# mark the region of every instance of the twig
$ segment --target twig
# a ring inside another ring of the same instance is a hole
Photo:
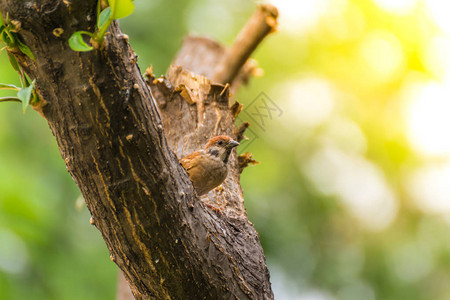
[[[249,164],[252,165],[253,165],[261,163],[253,159],[252,154],[248,152],[245,153],[240,155],[238,158],[239,173],[243,173],[242,172]]]
[[[277,9],[271,5],[266,4],[264,5],[260,5],[257,11],[250,19],[238,35],[231,48],[229,48],[216,68],[212,81],[224,84],[227,83],[231,83],[237,75],[239,71],[244,64],[258,45],[268,34],[276,29],[278,13]]]
[[[240,124],[240,125],[236,130],[236,140],[239,142],[244,139],[246,139],[246,137],[244,135],[245,130],[251,125],[247,122],[244,122]]]

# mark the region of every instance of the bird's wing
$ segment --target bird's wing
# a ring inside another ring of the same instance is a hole
[[[183,167],[188,171],[198,165],[198,160],[201,158],[202,150],[198,150],[198,151],[193,152],[182,158],[180,161]]]

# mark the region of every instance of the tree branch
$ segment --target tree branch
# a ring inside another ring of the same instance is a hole
[[[211,80],[220,83],[232,83],[244,64],[256,48],[269,33],[275,31],[277,24],[278,11],[274,6],[266,4],[264,5],[260,5],[259,8],[241,31],[232,45],[225,53],[217,66]]]

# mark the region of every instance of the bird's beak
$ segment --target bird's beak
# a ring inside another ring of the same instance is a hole
[[[240,143],[234,140],[230,140],[229,145],[228,143],[227,148],[231,149],[239,145],[240,145]]]

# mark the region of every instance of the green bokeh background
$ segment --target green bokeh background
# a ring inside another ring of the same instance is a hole
[[[450,162],[450,154],[429,155],[414,145],[408,133],[407,107],[410,100],[404,93],[411,82],[424,84],[441,80],[445,72],[427,61],[423,53],[435,35],[447,37],[424,11],[425,1],[419,1],[409,13],[400,15],[387,12],[370,0],[320,1],[326,8],[306,27],[300,22],[288,23],[281,9],[280,30],[266,39],[253,55],[265,73],[261,78],[254,78],[233,97],[248,107],[263,91],[281,111],[268,116],[255,122],[247,134],[251,139],[240,146],[239,152],[250,151],[261,164],[247,168],[241,177],[249,217],[259,232],[271,274],[276,299],[424,299],[450,299],[450,270],[449,211],[429,210],[418,204],[411,190],[410,178],[425,166],[444,167]],[[0,299],[114,299],[116,286],[116,266],[110,261],[107,249],[98,231],[89,224],[89,212],[78,200],[80,193],[66,170],[55,141],[44,119],[30,108],[25,115],[18,103],[0,103]],[[135,0],[136,9],[132,16],[119,21],[139,57],[138,62],[142,71],[152,63],[155,75],[164,74],[186,34],[192,33],[211,36],[228,46],[257,6],[254,1],[170,0]],[[0,55],[0,82],[20,84],[10,65],[6,55],[4,51]],[[241,113],[241,120],[250,120],[251,109]],[[292,13],[303,8],[292,1]]]

